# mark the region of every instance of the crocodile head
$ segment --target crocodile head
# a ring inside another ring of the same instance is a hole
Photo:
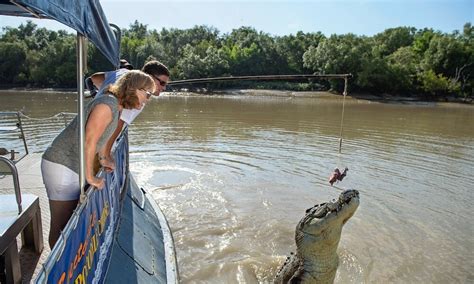
[[[359,204],[359,192],[356,190],[346,190],[340,194],[338,199],[316,205],[306,210],[306,214],[302,220],[299,223],[296,229],[302,233],[311,235],[318,236],[323,232],[333,228],[340,231],[342,227],[353,215],[357,209]]]

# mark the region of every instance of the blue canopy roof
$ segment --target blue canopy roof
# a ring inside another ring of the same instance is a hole
[[[119,51],[120,45],[119,41],[114,33],[111,29],[100,4],[98,0],[4,0],[0,0],[0,15],[5,15],[27,17],[53,19],[75,30],[90,40],[114,66],[119,66]]]

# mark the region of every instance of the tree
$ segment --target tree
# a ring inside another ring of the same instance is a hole
[[[414,53],[415,52],[421,56],[428,49],[431,39],[437,34],[440,32],[436,33],[433,29],[428,29],[426,28],[424,29],[416,32],[414,37],[414,41],[412,44]]]
[[[180,72],[179,74],[179,78],[187,79],[194,78],[202,78],[205,73],[205,66],[202,59],[200,57],[195,51],[195,48],[189,44],[184,47],[182,56],[177,64],[177,68]]]
[[[15,83],[20,82],[26,79],[25,68],[24,68],[26,59],[27,49],[25,45],[20,42],[0,42],[0,58],[3,58],[0,62],[0,81],[4,83]],[[9,60],[2,60],[7,59]]]
[[[173,69],[182,56],[183,50],[188,44],[195,47],[200,47],[193,52],[196,52],[203,56],[209,46],[214,46],[218,48],[220,47],[219,31],[215,28],[204,26],[195,26],[192,28],[187,30],[171,29],[162,29],[158,36],[157,41],[162,44],[165,56],[162,60],[166,61],[169,66]]]
[[[417,70],[417,66],[420,60],[418,54],[414,51],[412,47],[402,47],[397,50],[387,57],[388,68],[389,68],[392,75],[390,82],[390,84],[386,84],[392,86],[392,91],[395,93],[403,93],[405,94],[410,92],[413,93],[416,89],[415,87]]]
[[[64,37],[48,45],[48,47],[41,51],[34,60],[34,64],[31,68],[31,78],[34,84],[40,86],[71,87],[76,85],[76,41],[74,36],[70,35],[68,37]]]
[[[449,79],[441,74],[437,74],[432,70],[428,70],[422,72],[418,74],[422,89],[427,93],[434,97],[441,95],[445,95],[445,94],[454,92],[459,91],[459,84],[449,80]]]
[[[317,47],[319,44],[325,37],[321,32],[315,33],[310,33],[306,34],[300,31],[296,35],[292,35],[280,37],[276,37],[276,48],[278,53],[280,57],[284,58],[286,62],[287,68],[284,73],[295,74],[301,74],[306,73],[311,71],[304,67],[303,60],[303,55],[309,48],[311,46]]]
[[[206,55],[203,62],[207,77],[215,77],[229,75],[229,61],[226,53],[222,49],[218,49],[210,45],[206,51]]]
[[[413,42],[416,29],[412,27],[399,27],[395,28],[387,29],[381,33],[375,35],[373,38],[375,42],[375,55],[380,57],[384,57],[391,54],[397,50],[402,47],[410,46]]]
[[[228,35],[226,35],[223,41],[223,49],[229,59],[230,71],[232,75],[251,75],[274,74],[280,74],[286,71],[287,67],[285,59],[278,53],[274,39],[266,33],[258,32],[254,29],[250,27],[241,27],[240,29],[235,29]]]
[[[370,59],[371,55],[370,52],[371,48],[366,38],[357,36],[353,34],[347,34],[345,35],[334,35],[322,41],[317,47],[312,46],[304,53],[303,58],[304,66],[316,73],[325,74],[343,74],[352,73],[354,76],[354,81],[357,81],[358,74],[362,69],[363,66],[368,66],[366,62]],[[333,89],[342,90],[342,83],[338,81],[331,81],[331,86]]]
[[[444,35],[436,35],[431,40],[428,48],[425,52],[422,61],[422,66],[424,70],[432,70],[438,74],[442,73],[450,77],[454,77],[457,68],[459,68],[466,64],[467,60],[469,59],[469,55],[461,43],[452,36]]]
[[[474,65],[473,61],[474,57],[474,48],[473,41],[469,39],[469,29],[469,24],[465,29],[466,34],[460,35],[456,33],[449,35],[435,35],[430,42],[428,49],[425,52],[421,63],[421,67],[424,71],[421,77],[424,81],[424,89],[426,89],[427,81],[431,87],[433,81],[431,71],[438,76],[438,80],[444,80],[446,77],[450,83],[449,91],[454,92],[465,97],[471,96],[472,92]]]

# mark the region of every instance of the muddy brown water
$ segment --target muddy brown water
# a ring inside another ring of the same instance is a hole
[[[131,170],[138,184],[152,192],[167,218],[174,236],[182,283],[270,283],[279,267],[294,246],[294,228],[308,207],[337,197],[341,188],[359,189],[361,201],[358,211],[344,227],[338,251],[340,262],[335,283],[472,283],[474,279],[474,223],[472,205],[474,185],[474,107],[460,104],[412,103],[383,103],[352,99],[346,99],[343,129],[342,153],[338,153],[342,103],[341,97],[207,96],[178,96],[170,94],[151,100],[145,110],[130,128],[130,156]],[[67,94],[3,92],[0,96],[0,111],[14,111],[22,109],[31,118],[45,118],[62,111],[75,112],[75,95]],[[31,152],[41,152],[65,123],[62,118],[47,120],[24,119],[25,130]],[[349,167],[347,178],[332,187],[326,182],[334,167]],[[13,136],[1,142],[9,145],[19,143]]]

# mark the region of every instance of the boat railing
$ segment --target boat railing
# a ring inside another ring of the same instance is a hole
[[[101,191],[89,186],[86,191],[86,200],[77,207],[48,258],[44,264],[41,271],[36,279],[36,283],[101,283],[106,274],[112,246],[114,233],[118,224],[120,209],[120,200],[126,185],[128,170],[128,137],[126,129],[118,140],[114,149],[114,156],[116,163],[116,169],[111,173],[106,173],[102,168],[97,175],[105,178],[105,186]]]
[[[13,161],[4,157],[0,157],[0,175],[11,175],[13,180],[15,195],[16,200],[18,209],[18,213],[19,215],[22,211],[22,205],[21,192],[19,182],[18,171]]]
[[[5,269],[4,274],[0,281],[4,280],[8,283],[19,283],[21,280],[21,269],[20,260],[17,243],[17,238],[21,233],[22,247],[32,247],[36,253],[41,253],[43,246],[43,241],[41,219],[41,212],[39,204],[39,197],[32,194],[26,194],[22,196],[20,186],[18,170],[15,164],[28,154],[28,149],[19,112],[0,112],[1,118],[8,117],[1,120],[0,131],[2,134],[7,133],[7,135],[2,135],[2,139],[9,140],[11,134],[16,135],[20,133],[19,139],[22,139],[25,151],[21,157],[17,158],[14,154],[20,154],[13,149],[9,151],[4,148],[0,148],[0,176],[12,176],[15,195],[7,194],[0,195],[0,253],[5,263]],[[2,157],[10,154],[10,158],[4,157]],[[15,201],[18,208],[14,208]]]
[[[20,112],[0,112],[0,117],[4,118],[9,117],[12,119],[2,119],[2,121],[5,121],[7,125],[3,123],[0,126],[0,133],[8,133],[19,134],[18,138],[22,140],[24,147],[24,154],[17,159],[16,154],[20,154],[14,149],[8,150],[1,145],[0,152],[0,175],[10,175],[12,176],[15,194],[18,210],[19,215],[22,211],[22,204],[21,191],[19,183],[18,171],[15,164],[23,158],[28,154],[28,150],[22,124]],[[10,154],[10,158],[3,157],[3,156]],[[14,124],[12,125],[8,125],[9,124]]]
[[[24,151],[23,155],[18,158],[15,155],[20,153],[13,149],[9,150],[0,145],[0,155],[5,155],[10,153],[10,160],[16,163],[23,158],[29,153],[24,132],[21,116],[21,112],[0,112],[0,117],[2,118],[2,122],[0,126],[0,133],[4,134],[8,133],[19,134],[18,138],[22,140]]]

